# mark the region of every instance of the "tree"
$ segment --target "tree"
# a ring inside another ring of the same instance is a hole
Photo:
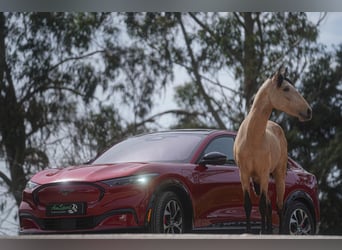
[[[203,102],[203,106],[196,106],[196,110],[187,110],[190,115],[194,118],[192,114],[197,112],[197,119],[201,119],[200,124],[206,124],[211,127],[224,128],[237,128],[244,116],[246,108],[260,84],[282,64],[286,65],[292,73],[292,78],[295,82],[299,77],[301,72],[306,68],[308,62],[319,49],[316,42],[320,20],[315,24],[309,21],[305,13],[259,13],[245,12],[243,13],[129,13],[126,18],[126,22],[132,35],[141,39],[141,43],[160,54],[163,60],[167,61],[172,66],[177,65],[186,69],[191,79],[191,83],[199,99]],[[230,81],[235,81],[238,89],[230,88]]]
[[[320,232],[324,234],[342,234],[341,225],[342,221],[340,216],[342,207],[342,158],[341,153],[342,147],[341,143],[342,137],[342,131],[340,125],[342,122],[342,46],[341,44],[334,52],[324,52],[312,62],[303,77],[301,91],[312,107],[313,111],[313,116],[312,121],[305,123],[299,123],[293,119],[287,119],[282,121],[283,127],[286,128],[290,154],[308,170],[316,175],[319,185],[321,208],[321,220],[322,222]]]
[[[10,174],[0,172],[0,176],[14,196],[18,206],[21,199],[21,193],[30,175],[49,165],[49,153],[61,154],[61,149],[65,150],[63,158],[64,163],[79,163],[103,150],[111,140],[118,140],[127,135],[143,131],[145,124],[153,120],[145,119],[154,102],[151,96],[161,90],[169,79],[171,68],[165,63],[159,60],[159,55],[143,46],[138,46],[135,41],[127,39],[125,27],[121,23],[121,14],[103,13],[0,13],[0,22],[0,147],[6,160]],[[133,118],[125,116],[126,112],[133,114]]]
[[[48,139],[59,136],[58,129],[72,122],[78,104],[80,100],[88,102],[92,99],[96,86],[106,83],[96,67],[89,62],[89,58],[104,52],[103,50],[96,51],[92,49],[92,43],[97,29],[106,18],[108,14],[68,13],[0,13],[0,148],[6,160],[10,175],[0,172],[0,177],[5,183],[19,206],[22,191],[26,184],[27,178],[33,173],[48,166],[49,160],[46,151]]]

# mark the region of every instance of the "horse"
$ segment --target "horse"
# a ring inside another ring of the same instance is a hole
[[[246,231],[250,234],[250,216],[252,207],[250,190],[252,181],[255,193],[259,196],[259,210],[261,217],[261,233],[272,233],[272,208],[270,200],[268,196],[268,186],[270,175],[274,178],[276,190],[276,199],[277,213],[279,217],[279,234],[281,233],[283,221],[283,202],[285,190],[285,182],[288,156],[287,149],[287,141],[283,129],[276,123],[269,120],[272,110],[275,109],[286,113],[291,116],[297,117],[301,122],[310,120],[312,116],[312,110],[306,100],[299,93],[287,77],[287,68],[280,67],[276,73],[264,82],[257,92],[251,107],[247,115],[239,127],[234,144],[234,158],[239,168],[242,188],[244,199],[244,206],[246,218]]]

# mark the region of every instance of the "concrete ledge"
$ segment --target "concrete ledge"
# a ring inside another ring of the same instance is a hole
[[[182,240],[213,239],[228,239],[226,240],[235,239],[271,239],[275,240],[282,239],[288,239],[292,240],[307,239],[320,240],[333,239],[342,240],[342,236],[326,236],[322,235],[306,236],[299,236],[277,235],[267,235],[245,234],[238,234],[234,235],[226,234],[169,234],[126,234],[121,234],[61,234],[39,235],[25,235],[10,237],[4,237],[4,239],[68,239],[112,239],[110,240],[119,239],[123,240],[128,239],[144,240],[148,239],[157,240],[163,239],[161,240],[178,239]]]
[[[76,250],[80,249],[85,250],[91,249],[92,250],[111,250],[116,249],[120,250],[129,249],[150,250],[154,249],[163,250],[177,250],[179,249],[194,250],[235,249],[241,250],[245,249],[252,250],[261,250],[272,249],[279,250],[308,249],[313,250],[338,249],[342,249],[342,236],[299,236],[293,237],[281,235],[252,235],[248,234],[236,235],[228,235],[220,234],[216,235],[208,234],[186,234],[180,235],[146,234],[120,234],[82,235],[73,234],[69,235],[41,235],[6,237],[0,238],[0,243],[1,249],[8,250],[18,250],[22,249],[31,250],[65,250],[69,249]]]

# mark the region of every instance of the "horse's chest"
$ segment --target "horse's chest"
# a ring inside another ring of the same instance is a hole
[[[276,157],[279,153],[279,148],[276,144],[272,146],[268,143],[263,141],[259,143],[252,142],[248,142],[247,140],[240,144],[239,149],[239,153],[238,157],[239,157],[241,161],[263,162],[267,162],[270,158],[272,158]]]
[[[260,148],[255,148],[251,150],[247,150],[243,151],[242,155],[241,156],[244,160],[256,162],[264,162],[269,156],[269,152],[268,150],[264,150]]]

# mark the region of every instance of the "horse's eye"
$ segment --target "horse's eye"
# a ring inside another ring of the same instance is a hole
[[[283,90],[285,92],[287,92],[291,89],[289,87],[285,87]]]

